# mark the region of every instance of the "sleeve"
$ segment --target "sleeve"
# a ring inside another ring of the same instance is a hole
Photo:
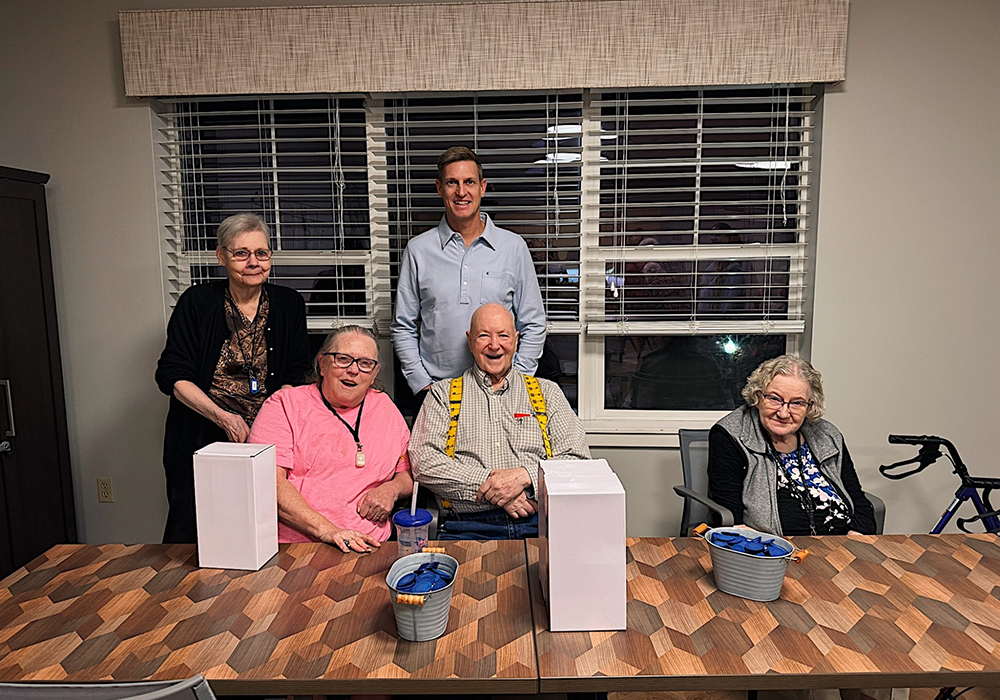
[[[290,470],[294,469],[294,437],[292,427],[293,418],[288,414],[290,406],[286,401],[288,389],[277,392],[265,401],[253,423],[247,444],[275,445],[277,466]]]
[[[849,525],[849,529],[865,534],[875,534],[876,526],[873,507],[866,497],[862,488],[845,441],[843,448],[843,454],[841,472],[841,478],[853,505],[853,516]]]
[[[441,498],[456,501],[474,502],[479,488],[488,475],[488,470],[471,458],[460,453],[453,459],[445,453],[445,444],[450,417],[448,395],[451,380],[443,380],[433,384],[414,424],[409,447],[409,455],[414,479]]]
[[[308,337],[305,301],[301,294],[293,289],[294,294],[288,307],[287,331],[288,335],[286,347],[288,351],[284,367],[279,370],[282,385],[286,384],[301,385],[312,369],[312,355]]]
[[[392,342],[404,376],[414,394],[433,382],[420,357],[417,322],[420,317],[419,281],[417,267],[412,255],[409,244],[404,251],[400,266],[395,305],[395,316],[390,328]]]
[[[534,374],[544,348],[546,333],[546,319],[544,306],[538,283],[538,278],[527,245],[522,238],[518,237],[519,245],[513,308],[519,339],[519,345],[514,360],[514,366],[519,370],[530,375]]]
[[[179,381],[185,380],[197,383],[196,367],[201,337],[197,308],[191,288],[181,296],[168,322],[166,343],[157,364],[155,379],[161,393],[172,396],[174,385]]]
[[[709,434],[709,454],[708,463],[709,497],[732,512],[735,524],[742,524],[744,520],[743,487],[747,472],[748,463],[736,440],[720,426],[714,425]]]
[[[393,472],[397,473],[407,471],[412,471],[408,453],[408,448],[410,440],[410,431],[402,415],[396,411],[397,423],[396,433],[398,441],[397,444],[397,451],[399,456]]]

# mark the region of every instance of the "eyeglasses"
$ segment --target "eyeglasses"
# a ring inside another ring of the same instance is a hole
[[[251,251],[243,249],[235,250],[235,251],[222,246],[224,250],[230,253],[233,259],[239,261],[247,261],[252,254],[258,261],[265,261],[269,260],[272,254],[272,251],[265,249],[259,249],[255,251]]]
[[[800,413],[805,411],[814,404],[812,401],[797,400],[785,401],[779,396],[768,394],[762,396],[765,406],[772,410],[778,410],[787,405],[790,412],[795,413]]]
[[[372,373],[378,364],[378,361],[370,358],[355,358],[346,354],[340,353],[327,352],[323,355],[332,357],[334,363],[337,367],[345,369],[349,368],[352,364],[357,363],[358,369],[364,373]]]

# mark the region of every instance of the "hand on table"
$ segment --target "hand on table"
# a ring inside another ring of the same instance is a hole
[[[379,523],[384,522],[388,519],[396,500],[396,490],[390,481],[364,493],[358,503],[357,512],[364,519]]]
[[[515,499],[524,492],[525,488],[531,485],[531,479],[526,469],[520,467],[512,469],[496,469],[490,472],[489,476],[479,488],[475,502],[481,502],[485,500],[500,508],[504,508]]]
[[[334,527],[332,529],[322,534],[320,538],[323,542],[335,546],[344,552],[354,551],[361,552],[371,552],[373,547],[378,549],[381,543],[375,538],[370,535],[351,529],[342,529]]]

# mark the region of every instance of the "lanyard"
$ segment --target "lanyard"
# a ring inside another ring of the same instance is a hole
[[[234,331],[241,357],[243,361],[242,365],[248,377],[251,394],[256,395],[260,390],[260,384],[254,372],[254,363],[257,352],[257,342],[252,329],[253,324],[249,321],[236,304],[228,287],[226,293],[226,298],[234,315]],[[264,290],[261,290],[258,300],[258,308],[254,323],[259,319],[260,310],[264,300]],[[246,356],[243,345],[244,338],[248,338],[250,342],[250,357]],[[247,330],[246,335],[241,337],[240,330],[237,326],[241,321]]]
[[[355,459],[355,466],[359,468],[363,468],[366,462],[362,444],[360,440],[360,427],[364,402],[363,398],[359,406],[355,426],[353,427],[336,411],[323,394],[322,387],[318,386],[319,392],[322,400],[325,405],[349,431],[355,441],[357,448]]]
[[[799,499],[803,506],[808,518],[810,531],[810,535],[816,535],[815,518],[814,513],[815,505],[812,500],[806,480],[803,463],[803,451],[801,433],[796,433],[797,442],[796,455],[802,492],[795,488],[797,485],[790,472],[788,474],[789,480],[792,484],[792,491]],[[784,463],[780,456],[775,448],[775,456],[780,466],[784,469]]]

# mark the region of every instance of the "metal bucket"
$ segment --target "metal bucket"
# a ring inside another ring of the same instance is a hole
[[[703,537],[709,545],[714,577],[718,589],[728,594],[756,601],[767,602],[779,598],[781,589],[789,561],[801,562],[808,554],[808,550],[799,550],[787,539],[745,528],[710,528],[703,524],[694,529],[694,534]],[[779,557],[763,557],[736,551],[713,543],[710,538],[716,532],[735,533],[750,538],[760,536],[770,539],[789,552]]]
[[[399,637],[411,641],[428,641],[441,637],[447,626],[451,600],[459,561],[448,555],[436,552],[422,552],[405,556],[397,560],[391,567],[386,578],[386,583],[389,589]],[[452,579],[444,588],[427,593],[415,594],[400,592],[395,587],[397,583],[404,575],[416,571],[421,564],[434,561],[440,562],[439,568],[451,573]]]

